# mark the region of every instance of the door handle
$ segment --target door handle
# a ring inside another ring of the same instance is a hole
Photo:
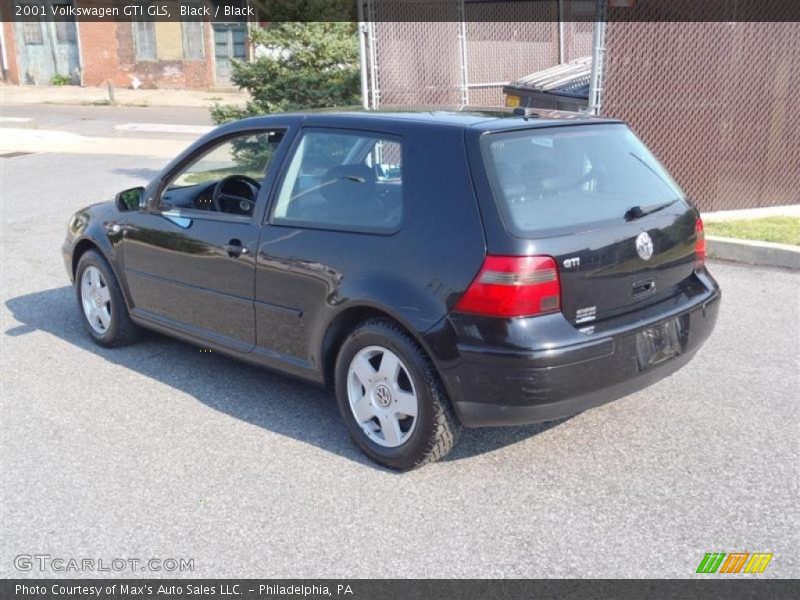
[[[229,243],[223,246],[223,248],[231,258],[237,258],[242,255],[249,253],[248,249],[242,245],[241,241],[237,239],[232,239]]]

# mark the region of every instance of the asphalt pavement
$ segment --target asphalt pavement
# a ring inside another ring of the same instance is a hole
[[[76,133],[84,136],[123,137],[131,133],[118,127],[133,123],[160,123],[165,126],[163,131],[158,132],[136,131],[136,137],[146,136],[155,139],[194,139],[198,136],[193,133],[172,133],[168,129],[177,126],[209,126],[213,124],[208,109],[193,107],[122,107],[100,106],[70,106],[39,104],[30,105],[4,105],[0,117],[0,125],[7,127],[22,127]]]
[[[712,262],[710,267],[724,290],[718,329],[693,362],[671,377],[639,393],[555,424],[467,431],[448,459],[402,475],[371,464],[348,439],[331,397],[326,391],[154,334],[132,347],[110,350],[95,347],[84,330],[60,254],[67,218],[75,209],[151,178],[167,160],[111,155],[37,154],[0,160],[2,200],[0,337],[2,366],[0,408],[0,576],[60,576],[62,572],[16,569],[15,556],[43,554],[56,558],[194,559],[194,570],[168,575],[207,577],[692,577],[705,552],[767,552],[775,554],[763,577],[800,577],[799,481],[800,467],[800,276],[799,272]],[[160,575],[122,570],[119,575]],[[86,570],[69,576],[99,576]]]

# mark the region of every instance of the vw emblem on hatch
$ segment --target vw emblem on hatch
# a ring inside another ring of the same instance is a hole
[[[645,261],[650,259],[653,254],[653,244],[648,232],[642,232],[637,236],[635,243],[636,249],[640,257]]]

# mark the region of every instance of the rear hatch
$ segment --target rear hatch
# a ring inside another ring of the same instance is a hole
[[[622,123],[599,124],[541,128],[485,135],[481,144],[493,192],[510,235],[530,241],[535,253],[555,257],[561,285],[561,311],[577,328],[591,328],[593,323],[635,311],[675,296],[694,274],[698,220],[696,212],[684,198],[684,194],[640,140]]]

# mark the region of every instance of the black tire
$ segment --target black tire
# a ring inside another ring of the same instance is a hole
[[[335,369],[335,390],[340,413],[353,440],[367,456],[380,464],[395,470],[410,470],[443,458],[455,445],[461,426],[454,413],[442,383],[431,361],[411,336],[395,323],[387,319],[371,319],[359,325],[347,338],[342,345],[338,354]],[[351,362],[361,350],[371,346],[378,346],[388,349],[401,359],[412,381],[418,400],[417,422],[408,440],[398,447],[387,448],[371,440],[353,415],[348,396],[348,374]]]
[[[80,315],[86,329],[95,342],[104,347],[117,347],[129,344],[137,340],[140,333],[139,328],[131,321],[121,288],[113,271],[103,256],[95,250],[89,250],[82,255],[78,263],[75,276],[75,290]],[[110,323],[104,332],[99,332],[92,327],[83,305],[81,290],[81,283],[84,271],[91,266],[99,270],[109,291],[110,303]]]

